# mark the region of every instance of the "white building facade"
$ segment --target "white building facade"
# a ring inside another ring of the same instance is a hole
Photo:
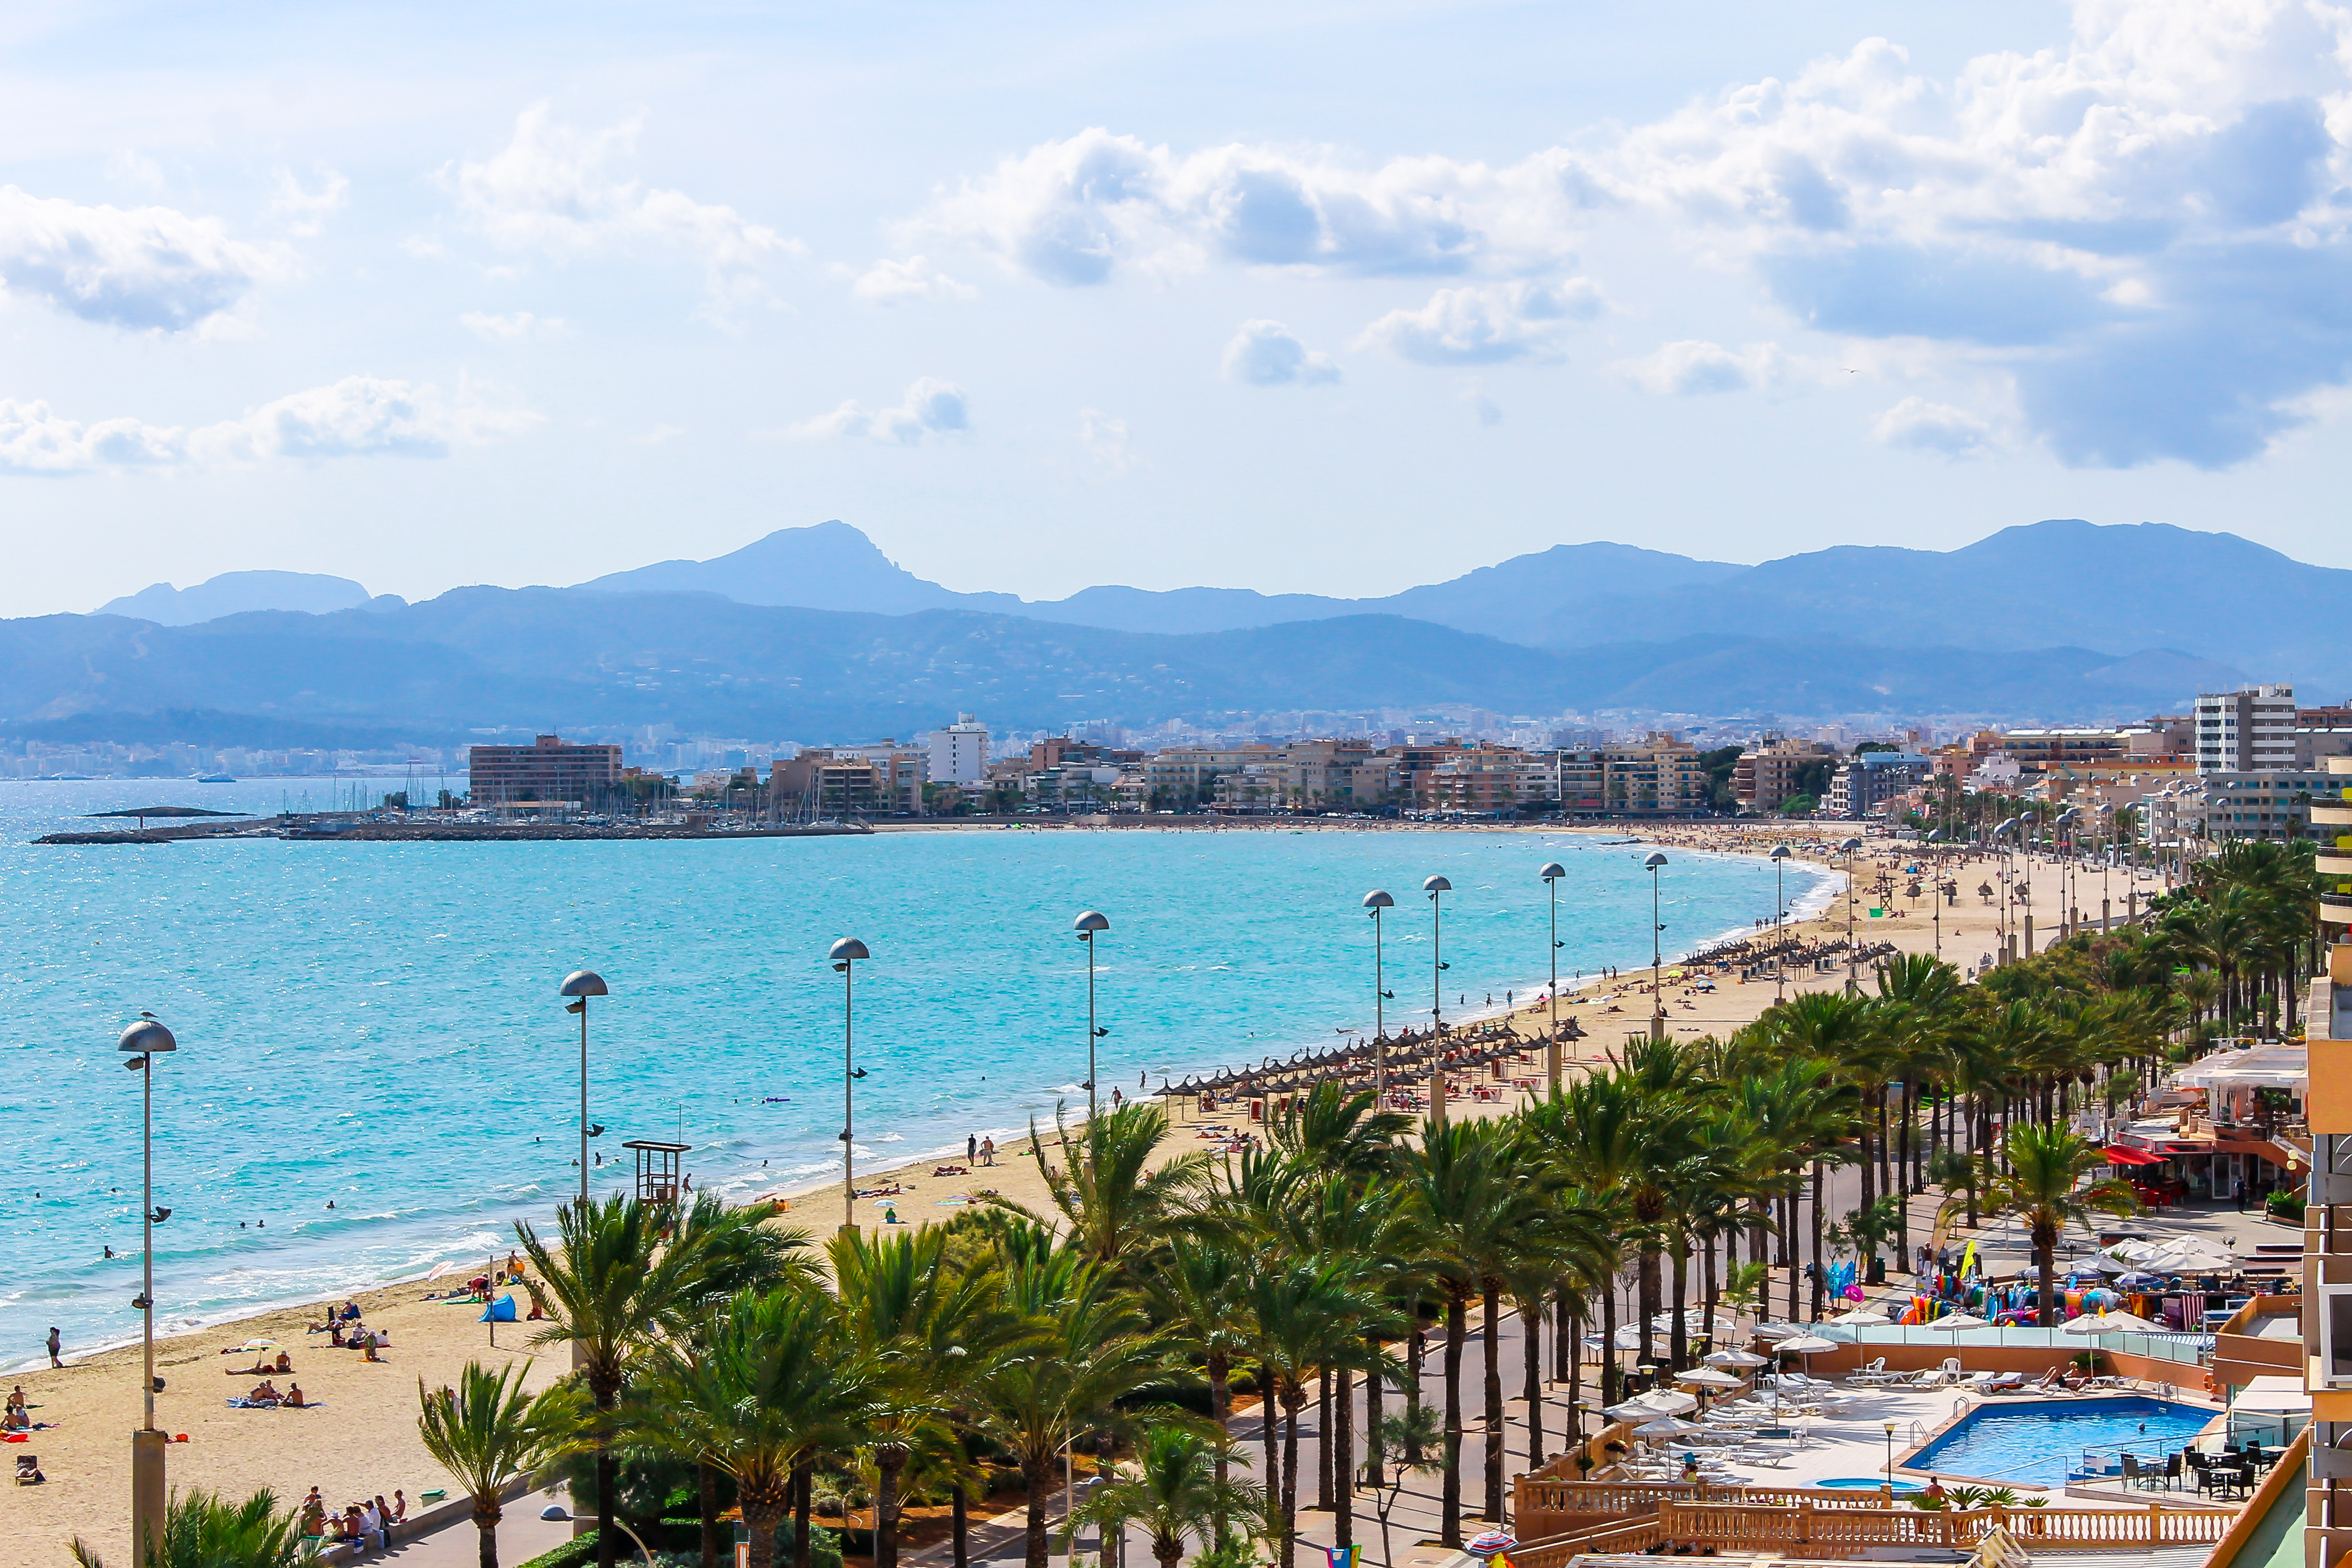
[[[2197,769],[2200,774],[2239,774],[2295,768],[2297,716],[2292,686],[2266,684],[2225,693],[2200,693],[2197,699],[2193,717]]]
[[[934,731],[929,736],[929,777],[931,782],[969,785],[983,783],[989,756],[990,731],[971,714],[960,714],[956,724]]]

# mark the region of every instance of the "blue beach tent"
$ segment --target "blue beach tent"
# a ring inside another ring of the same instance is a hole
[[[514,1296],[509,1292],[490,1303],[477,1321],[483,1322],[513,1322],[519,1320]]]

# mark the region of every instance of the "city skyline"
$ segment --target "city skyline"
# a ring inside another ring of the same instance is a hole
[[[2352,356],[2328,301],[2342,292],[2347,17],[2342,7],[1830,5],[1770,20],[1696,5],[1611,17],[1514,5],[1402,5],[1279,17],[1210,4],[1130,20],[1080,12],[618,15],[56,10],[13,23],[5,57],[14,157],[0,182],[0,315],[16,352],[0,388],[0,483],[17,556],[0,616],[82,610],[151,584],[270,566],[337,574],[415,599],[465,583],[564,583],[665,557],[711,557],[774,528],[843,516],[929,578],[1042,596],[1102,583],[1378,595],[1553,544],[1610,538],[1738,563],[1850,542],[1946,548],[2043,516],[2231,531],[2320,564],[2352,564],[2330,503],[2347,476],[2339,388]]]

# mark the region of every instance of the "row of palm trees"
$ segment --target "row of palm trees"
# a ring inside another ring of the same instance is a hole
[[[682,1209],[618,1198],[563,1209],[551,1238],[518,1226],[550,1346],[569,1346],[575,1370],[534,1396],[518,1370],[470,1366],[452,1388],[418,1390],[424,1441],[473,1498],[485,1568],[495,1568],[499,1493],[523,1475],[583,1455],[598,1515],[598,1563],[622,1555],[621,1468],[656,1455],[693,1468],[709,1563],[726,1494],[742,1510],[754,1564],[810,1568],[819,1499],[870,1509],[875,1568],[893,1568],[909,1500],[946,1502],[962,1564],[967,1508],[1004,1474],[1025,1494],[1028,1568],[1045,1565],[1053,1492],[1085,1460],[1098,1479],[1065,1529],[1140,1530],[1163,1564],[1192,1551],[1237,1568],[1261,1542],[1291,1568],[1303,1507],[1329,1509],[1339,1544],[1353,1544],[1357,1498],[1423,1467],[1437,1474],[1440,1539],[1458,1546],[1469,1514],[1501,1522],[1506,1502],[1504,1321],[1517,1320],[1528,1467],[1548,1459],[1546,1384],[1561,1384],[1581,1426],[1588,1333],[1666,1369],[1691,1366],[1725,1307],[1822,1315],[1829,1263],[1911,1253],[1911,1195],[1941,1188],[1958,1220],[2017,1215],[2035,1253],[2045,1322],[2055,1317],[2054,1251],[2064,1228],[2131,1202],[2071,1121],[2092,1100],[2117,1105],[2296,972],[2311,918],[2307,855],[2260,845],[2216,856],[2142,929],[2070,940],[1971,985],[1934,957],[1899,954],[1877,965],[1866,989],[1799,994],[1724,1039],[1637,1040],[1557,1096],[1498,1119],[1426,1128],[1326,1084],[1276,1115],[1266,1147],[1227,1158],[1170,1151],[1162,1111],[1134,1104],[1033,1141],[1049,1204],[1034,1214],[1001,1201],[940,1225],[815,1240],[705,1197]],[[1599,1357],[1598,1405],[1623,1396],[1622,1357]],[[1256,1456],[1235,1443],[1237,1401],[1256,1397]],[[1311,1403],[1316,1459],[1301,1457]]]

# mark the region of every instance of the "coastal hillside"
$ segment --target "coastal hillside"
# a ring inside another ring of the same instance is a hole
[[[816,736],[910,734],[957,710],[982,710],[1015,728],[1098,717],[1131,725],[1242,713],[1470,704],[1514,713],[1618,706],[1800,714],[1883,710],[1958,712],[2030,721],[2177,706],[2197,687],[2240,679],[2239,670],[2168,651],[2122,658],[2074,647],[2017,653],[1717,636],[1544,651],[1402,616],[1364,616],[1189,635],[1106,631],[954,609],[891,616],[742,605],[711,595],[472,587],[419,604],[316,615],[266,611],[173,628],[124,617],[62,616],[0,622],[0,721],[23,734],[60,727],[86,739],[112,727],[147,740],[184,723],[216,735],[234,714],[282,723],[460,738],[476,727],[669,724],[694,731]]]

